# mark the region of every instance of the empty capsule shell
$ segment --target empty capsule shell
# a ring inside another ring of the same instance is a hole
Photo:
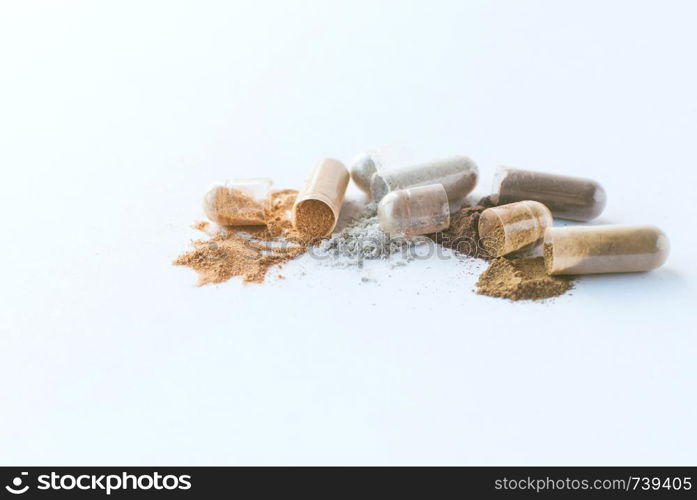
[[[600,215],[606,205],[606,195],[604,189],[596,181],[580,178],[505,167],[499,167],[494,179],[493,192],[498,204],[505,204],[525,200],[534,200],[542,203],[549,208],[554,216],[559,218],[580,221],[588,221]]]
[[[669,252],[669,242],[665,234],[659,229],[652,226],[608,225],[593,226],[554,227],[547,229],[544,239],[544,256],[547,272],[552,275],[575,274],[613,273],[647,271],[660,267],[667,259]]]
[[[470,159],[464,156],[457,156],[448,158],[391,170],[382,171],[378,169],[377,173],[372,176],[371,185],[371,193],[374,200],[379,201],[388,193],[400,189],[435,184],[441,184],[446,192],[450,202],[454,204],[461,201],[475,187],[478,176],[478,169],[476,164]]]
[[[534,201],[526,200],[486,209],[481,213],[478,224],[478,232],[483,247],[490,256],[502,256],[534,246],[542,241],[546,229],[552,225],[552,215],[547,207],[541,203]]]
[[[378,218],[381,229],[392,236],[412,236],[437,232],[447,228],[450,224],[450,214],[448,197],[443,186],[439,184],[435,184],[392,191],[385,196],[378,205]]]

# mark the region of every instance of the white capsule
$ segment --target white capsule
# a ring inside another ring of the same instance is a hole
[[[373,176],[377,171],[377,167],[380,163],[379,156],[375,151],[368,151],[357,156],[353,161],[350,168],[351,174],[351,178],[358,187],[366,194],[370,194],[370,184]]]
[[[464,156],[455,156],[453,157],[386,171],[378,170],[372,177],[370,189],[374,200],[379,201],[388,193],[400,189],[441,183],[452,205],[458,204],[475,187],[478,176],[478,169],[476,164],[470,159]]]

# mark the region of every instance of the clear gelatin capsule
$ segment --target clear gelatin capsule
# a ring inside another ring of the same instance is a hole
[[[502,256],[534,246],[542,241],[546,229],[552,225],[553,221],[551,212],[544,204],[534,201],[527,200],[498,206],[486,209],[481,213],[478,224],[478,231],[482,246],[490,256]]]
[[[249,226],[265,224],[265,211],[267,200],[267,195],[272,184],[271,179],[259,178],[253,179],[233,179],[214,183],[210,186],[203,199],[203,211],[210,220],[222,226]]]
[[[653,226],[617,225],[601,225],[599,226],[583,226],[555,227],[547,229],[544,238],[544,258],[547,272],[552,275],[575,274],[614,273],[648,271],[659,267],[666,262],[669,252],[669,242],[665,234],[659,229]]]
[[[505,167],[499,167],[496,173],[492,191],[498,204],[505,204],[525,200],[534,200],[542,203],[551,210],[554,217],[578,221],[588,221],[600,215],[606,204],[606,195],[602,186],[594,180]]]
[[[449,200],[453,206],[462,201],[466,195],[470,193],[476,184],[478,176],[478,169],[476,164],[470,159],[464,156],[456,156],[448,158],[390,170],[378,170],[371,178],[371,184],[370,188],[373,199],[379,201],[390,192],[400,189],[436,184],[441,184],[445,190]]]
[[[382,164],[380,155],[375,151],[369,151],[360,154],[355,158],[351,164],[350,171],[351,178],[361,191],[367,194],[370,194],[370,186],[373,175],[377,172],[378,166]]]
[[[448,197],[444,187],[440,184],[429,185],[397,190],[388,193],[381,201],[378,206],[378,218],[381,229],[392,236],[413,236],[437,232],[447,228],[450,224],[450,213]]]
[[[384,171],[388,168],[395,169],[408,164],[408,158],[412,155],[407,147],[393,144],[371,149],[361,153],[352,160],[350,167],[351,178],[358,188],[370,197],[371,195],[370,189],[372,178],[378,171]]]

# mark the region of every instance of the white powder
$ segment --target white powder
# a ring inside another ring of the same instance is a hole
[[[428,244],[434,245],[432,240],[424,236],[409,238],[393,238],[380,229],[376,212],[376,203],[370,203],[365,208],[361,217],[347,225],[328,239],[322,241],[320,245],[309,250],[317,258],[331,266],[340,267],[362,267],[365,260],[384,259],[389,259],[394,267],[401,266],[412,260],[418,255],[416,248],[421,245]]]

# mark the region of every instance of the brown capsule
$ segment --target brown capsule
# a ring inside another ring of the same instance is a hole
[[[606,205],[606,193],[600,184],[593,180],[568,176],[504,167],[499,167],[494,178],[493,192],[498,204],[505,204],[525,200],[534,200],[542,203],[549,208],[554,216],[559,218],[580,221],[588,221],[600,215]]]

